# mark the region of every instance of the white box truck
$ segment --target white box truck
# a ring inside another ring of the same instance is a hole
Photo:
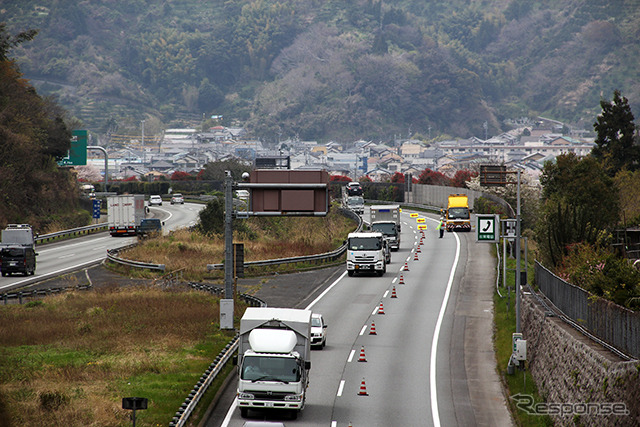
[[[375,272],[378,276],[382,276],[386,271],[386,260],[384,234],[377,232],[360,232],[356,233],[349,233],[347,241],[347,271],[349,276],[353,276],[356,272]]]
[[[107,197],[108,211],[108,225],[111,236],[124,235],[136,235],[139,225],[146,215],[143,195],[117,195]]]
[[[388,242],[391,249],[399,250],[401,239],[400,208],[399,205],[373,205],[370,209],[370,230],[383,233]]]
[[[282,308],[248,307],[240,321],[237,400],[242,417],[246,417],[249,410],[266,410],[273,409],[290,410],[294,419],[298,414],[304,408],[311,364],[310,355],[310,344],[312,311],[308,310]]]

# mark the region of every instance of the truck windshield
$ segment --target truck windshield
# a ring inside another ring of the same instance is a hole
[[[354,251],[361,250],[381,250],[381,242],[379,238],[370,237],[372,238],[359,237],[361,238],[349,238],[349,249]]]
[[[300,381],[300,371],[295,359],[289,357],[249,356],[245,356],[242,364],[241,375],[241,379],[249,381],[260,381],[295,382]]]
[[[449,219],[469,219],[470,217],[468,208],[449,208],[448,211],[448,215]]]
[[[347,202],[350,205],[363,205],[364,203],[364,201],[362,197],[352,197],[348,199]]]
[[[380,232],[386,235],[396,235],[397,233],[396,229],[396,225],[392,223],[383,223],[375,224],[375,223],[371,225],[372,232],[373,231]]]

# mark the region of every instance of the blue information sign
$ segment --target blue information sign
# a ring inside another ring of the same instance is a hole
[[[100,217],[101,211],[100,213],[101,205],[101,200],[97,199],[94,199],[93,202],[93,218],[97,219],[101,218]]]

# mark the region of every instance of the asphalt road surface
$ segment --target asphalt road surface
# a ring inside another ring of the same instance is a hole
[[[435,217],[431,217],[417,260],[414,255],[420,239],[415,220],[403,214],[403,238],[400,251],[392,253],[392,261],[383,277],[363,276],[347,277],[343,266],[320,270],[244,282],[240,286],[275,307],[309,308],[322,314],[329,325],[327,346],[322,350],[313,350],[311,375],[306,408],[294,422],[287,413],[249,411],[250,420],[282,421],[287,425],[316,426],[428,426],[512,425],[495,369],[495,361],[492,346],[492,300],[495,266],[491,253],[494,247],[486,243],[476,243],[474,233],[446,233],[443,239],[438,238],[435,228]],[[205,426],[241,426],[244,422],[234,404],[235,382],[232,377],[219,402],[212,408]],[[359,362],[364,348],[366,362]],[[373,323],[376,335],[369,334]],[[405,261],[409,271],[402,271]],[[379,314],[381,304],[385,314]],[[361,395],[364,386],[367,396]]]

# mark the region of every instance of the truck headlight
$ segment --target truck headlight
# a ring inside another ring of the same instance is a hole
[[[302,395],[292,394],[294,395],[289,395],[285,396],[284,400],[287,401],[294,401],[298,402],[302,400]]]
[[[238,392],[238,398],[242,399],[251,400],[255,399],[255,397],[253,394],[249,393],[240,392],[239,394]]]

